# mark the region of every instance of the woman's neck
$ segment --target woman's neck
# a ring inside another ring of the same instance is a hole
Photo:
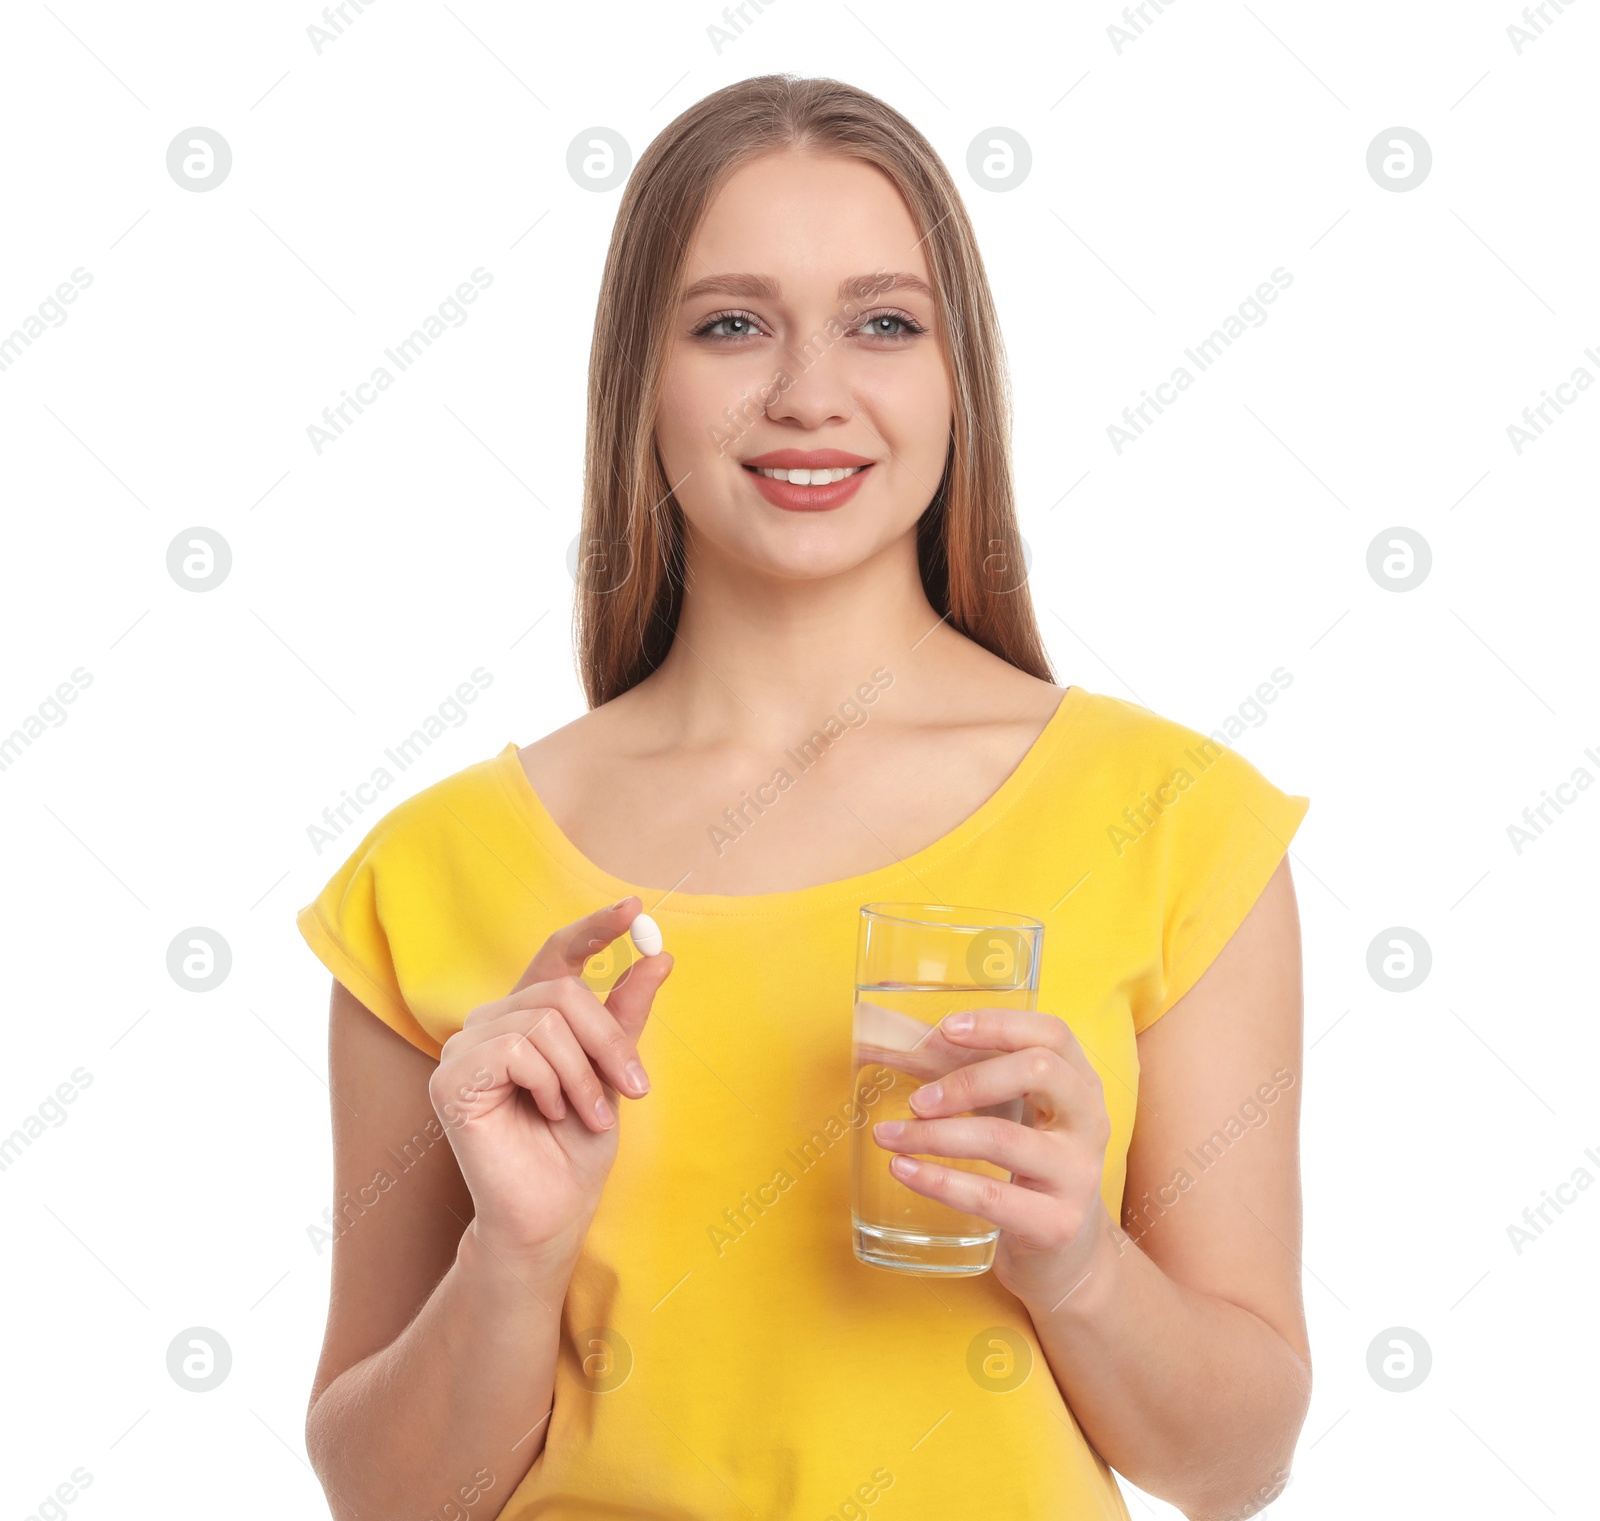
[[[764,745],[783,740],[851,698],[862,685],[883,687],[885,671],[896,688],[896,708],[915,711],[963,658],[959,647],[976,648],[948,628],[926,597],[917,563],[913,534],[837,576],[787,580],[756,575],[747,566],[691,555],[674,643],[662,665],[634,691],[654,707],[654,724],[664,741],[689,747],[725,742]]]

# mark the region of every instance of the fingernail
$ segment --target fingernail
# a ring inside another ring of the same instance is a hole
[[[904,1128],[904,1121],[885,1121],[876,1123],[874,1127],[875,1135],[879,1140],[891,1141],[899,1138]]]
[[[974,1015],[969,1012],[960,1012],[945,1017],[941,1023],[941,1027],[947,1032],[959,1034],[969,1032],[974,1026]]]
[[[920,1164],[906,1155],[896,1155],[890,1162],[891,1171],[903,1177],[911,1177],[915,1175]]]
[[[913,1109],[922,1110],[936,1106],[942,1098],[942,1084],[933,1084],[914,1091],[909,1098],[909,1103]]]
[[[603,1128],[609,1128],[615,1121],[616,1116],[609,1103],[603,1095],[595,1101],[594,1112]]]
[[[636,1059],[628,1063],[624,1069],[624,1074],[630,1087],[638,1093],[642,1094],[649,1091],[650,1083],[647,1075],[641,1064]]]

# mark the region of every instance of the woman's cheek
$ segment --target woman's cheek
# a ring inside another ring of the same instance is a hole
[[[665,376],[656,436],[663,462],[674,481],[689,471],[705,472],[723,460],[736,461],[742,436],[761,418],[761,396],[772,377],[763,369],[748,365],[736,367],[725,363],[714,365],[685,364],[670,368]]]
[[[941,365],[861,377],[857,392],[863,410],[873,421],[894,455],[907,464],[916,478],[933,483],[942,473],[950,438],[952,403],[947,377]]]

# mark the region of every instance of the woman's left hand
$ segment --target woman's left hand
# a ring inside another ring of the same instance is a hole
[[[1081,1281],[1108,1217],[1100,1197],[1104,1156],[1111,1130],[1100,1079],[1064,1020],[1046,1013],[1002,1008],[980,1008],[946,1016],[937,1029],[952,1047],[1003,1053],[954,1066],[937,1082],[914,1091],[909,1102],[918,1119],[875,1123],[873,1136],[884,1149],[898,1153],[890,1162],[890,1172],[911,1190],[999,1226],[993,1272],[1005,1288],[1030,1306],[1052,1307]],[[987,1162],[1012,1174],[1012,1182],[911,1157],[907,1153]],[[1005,1104],[1022,1098],[1033,1111],[1031,1124],[970,1112]]]

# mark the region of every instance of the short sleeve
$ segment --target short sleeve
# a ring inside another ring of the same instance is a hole
[[[405,1002],[381,908],[380,879],[389,883],[395,874],[385,869],[392,854],[390,816],[379,822],[330,879],[313,902],[300,909],[295,922],[306,943],[340,983],[385,1024],[437,1061],[443,1047],[424,1029]]]
[[[1158,998],[1134,1019],[1135,1032],[1142,1033],[1194,987],[1248,915],[1284,856],[1309,807],[1310,798],[1281,791],[1239,753],[1196,735],[1196,744],[1184,753],[1193,759],[1191,781],[1159,820],[1165,878],[1161,940],[1162,977]]]

